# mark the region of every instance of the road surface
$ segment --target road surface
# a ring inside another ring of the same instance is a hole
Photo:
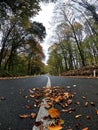
[[[42,87],[47,85],[48,78],[46,77],[48,76],[39,76],[37,77],[26,78],[20,79],[14,79],[0,80],[0,130],[32,130],[33,124],[34,126],[35,119],[28,118],[26,119],[22,119],[18,116],[21,114],[27,113],[29,114],[33,112],[36,113],[38,113],[39,109],[40,108],[34,107],[34,102],[33,98],[30,98],[29,95],[29,90],[33,88],[42,88]],[[72,78],[62,77],[50,76],[51,86],[60,86],[69,91],[75,94],[73,101],[70,107],[73,108],[75,108],[75,111],[73,113],[69,113],[61,112],[61,117],[64,121],[63,130],[69,130],[67,129],[77,130],[77,129],[81,130],[84,128],[88,127],[89,129],[90,130],[98,130],[98,116],[96,113],[96,112],[98,109],[98,79],[80,78]],[[75,119],[76,114],[77,115],[81,115],[81,117],[77,119]],[[86,107],[84,106],[85,102],[88,102],[88,106]],[[26,106],[31,106],[30,110],[26,108]],[[58,107],[60,106],[56,106],[59,110],[63,109]],[[83,100],[83,96],[87,98]],[[91,104],[92,101],[95,104]]]

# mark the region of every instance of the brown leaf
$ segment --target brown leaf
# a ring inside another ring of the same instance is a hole
[[[33,98],[36,96],[32,94],[32,96],[30,93],[30,97]]]
[[[6,98],[2,96],[1,98],[0,96],[0,100],[6,100]]]
[[[78,101],[76,101],[75,104],[79,105],[81,103]]]
[[[63,112],[68,112],[68,110],[64,109],[60,110]]]
[[[55,102],[59,102],[61,98],[62,100],[62,97],[60,96],[56,97],[54,99]]]
[[[80,123],[77,123],[76,126],[76,128],[80,129],[80,125],[81,127]]]
[[[48,126],[48,130],[61,130],[62,128],[62,126],[56,125],[50,125],[52,126]]]
[[[44,128],[42,123],[40,126],[40,130],[45,130],[42,128]]]
[[[65,92],[63,97],[66,98],[67,98],[71,95],[67,92]]]
[[[23,97],[27,99],[29,97],[27,95],[23,96]]]
[[[45,120],[49,119],[49,116],[45,116],[44,115],[43,120]]]
[[[95,106],[95,103],[94,102],[90,102],[91,105],[94,106]]]
[[[27,114],[23,114],[18,116],[21,117],[19,118],[25,119],[31,116]]]
[[[90,119],[92,118],[88,115],[87,114],[86,119]]]
[[[96,110],[96,114],[98,115],[98,110]]]
[[[37,127],[39,127],[42,123],[42,121],[37,121],[37,123],[36,121],[34,125]]]
[[[86,128],[81,129],[83,130],[89,130],[87,126]]]
[[[26,109],[30,109],[32,107],[30,105],[26,105],[25,107]]]
[[[77,109],[73,108],[69,108],[68,112],[71,113],[75,111]]]
[[[72,101],[70,98],[67,102],[68,106],[69,105],[73,102]]]
[[[36,113],[31,113],[31,117],[33,120],[36,116]]]

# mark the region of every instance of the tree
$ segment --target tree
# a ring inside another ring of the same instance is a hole
[[[95,4],[91,4],[86,0],[87,1],[83,0],[79,1],[75,0],[71,0],[76,3],[77,3],[81,6],[87,10],[92,14],[93,18],[98,25],[98,15],[96,11],[96,6],[93,5]],[[97,2],[97,1],[96,0],[96,2]]]
[[[0,19],[1,21],[2,36],[0,55],[0,66],[3,67],[4,65],[4,68],[10,71],[14,70],[15,62],[15,61],[19,56],[20,54],[24,54],[25,56],[28,52],[28,55],[31,55],[32,51],[33,51],[34,56],[38,56],[41,57],[41,55],[44,55],[42,49],[40,45],[40,41],[43,41],[44,37],[45,39],[46,32],[45,28],[42,23],[33,22],[33,23],[31,22],[30,17],[36,15],[40,9],[39,2],[38,0],[32,0],[25,2],[27,1],[17,1],[13,0],[15,1],[0,1],[1,15]],[[30,43],[31,41],[32,45]],[[39,59],[42,60],[42,58]],[[40,54],[40,56],[38,55]]]
[[[62,73],[63,72],[63,63],[62,63],[62,57],[61,54],[58,54],[59,52],[57,51],[58,50],[58,48],[54,48],[54,46],[56,47],[55,44],[53,46],[51,46],[49,50],[50,50],[49,60],[48,60],[48,70],[50,74],[52,74],[52,75],[60,75],[60,73]],[[53,47],[53,48],[52,48]],[[54,49],[53,48],[54,48]],[[52,50],[51,49],[52,49]]]
[[[79,38],[78,40],[77,29],[76,29],[74,24],[75,22],[75,18],[73,17],[73,13],[72,11],[70,15],[66,14],[69,13],[69,9],[67,13],[65,6],[66,7],[64,3],[60,4],[62,5],[58,5],[60,6],[56,9],[60,11],[58,11],[59,13],[59,18],[61,19],[61,23],[63,24],[67,24],[66,23],[70,26],[71,31],[72,29],[73,34],[72,38],[74,39],[77,45],[77,46],[79,53],[79,54],[81,58],[82,66],[83,66],[87,65],[85,63],[85,58],[82,52],[82,49],[81,48]],[[71,17],[68,17],[69,16]]]

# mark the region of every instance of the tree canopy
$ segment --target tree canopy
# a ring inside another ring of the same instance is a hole
[[[59,2],[57,3],[55,8],[54,19],[56,25],[57,25],[53,35],[52,37],[54,42],[53,42],[51,48],[50,46],[49,53],[50,53],[48,62],[49,70],[50,73],[53,74],[57,75],[63,72],[64,72],[81,68],[85,66],[96,65],[98,65],[98,20],[98,16],[97,12],[98,10],[97,5],[98,1],[97,0],[93,1],[86,0],[72,0],[65,2],[67,1]]]
[[[25,0],[1,0],[0,3],[0,21],[1,31],[0,31],[2,35],[1,37],[0,50],[0,69],[2,70],[11,71],[13,72],[18,71],[19,73],[23,70],[25,74],[32,74],[32,66],[35,66],[32,64],[37,64],[37,61],[39,64],[40,62],[39,67],[41,66],[42,68],[42,60],[44,57],[44,53],[42,48],[40,44],[40,42],[44,40],[46,34],[46,30],[43,24],[33,21],[32,23],[31,18],[32,17],[33,18],[34,16],[38,14],[39,10],[41,9],[39,3],[41,1],[37,0],[29,0],[25,1]],[[37,72],[37,73],[41,73],[42,70],[40,68],[39,71],[36,69],[35,68],[35,72],[33,74]],[[19,66],[23,66],[22,62],[23,60],[24,66],[25,67],[21,67]],[[21,69],[21,70],[19,69],[20,67]]]

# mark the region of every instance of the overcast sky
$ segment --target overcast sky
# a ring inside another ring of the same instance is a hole
[[[53,12],[55,4],[54,3],[50,3],[46,4],[41,3],[41,9],[43,9],[39,12],[39,16],[38,14],[34,19],[33,17],[33,21],[37,21],[38,22],[43,23],[44,27],[45,25],[47,35],[45,39],[44,38],[44,42],[41,44],[43,47],[43,49],[45,53],[46,58],[45,61],[46,64],[48,57],[48,49],[50,45],[50,39],[52,35],[52,33],[53,27],[51,23],[53,16]]]

